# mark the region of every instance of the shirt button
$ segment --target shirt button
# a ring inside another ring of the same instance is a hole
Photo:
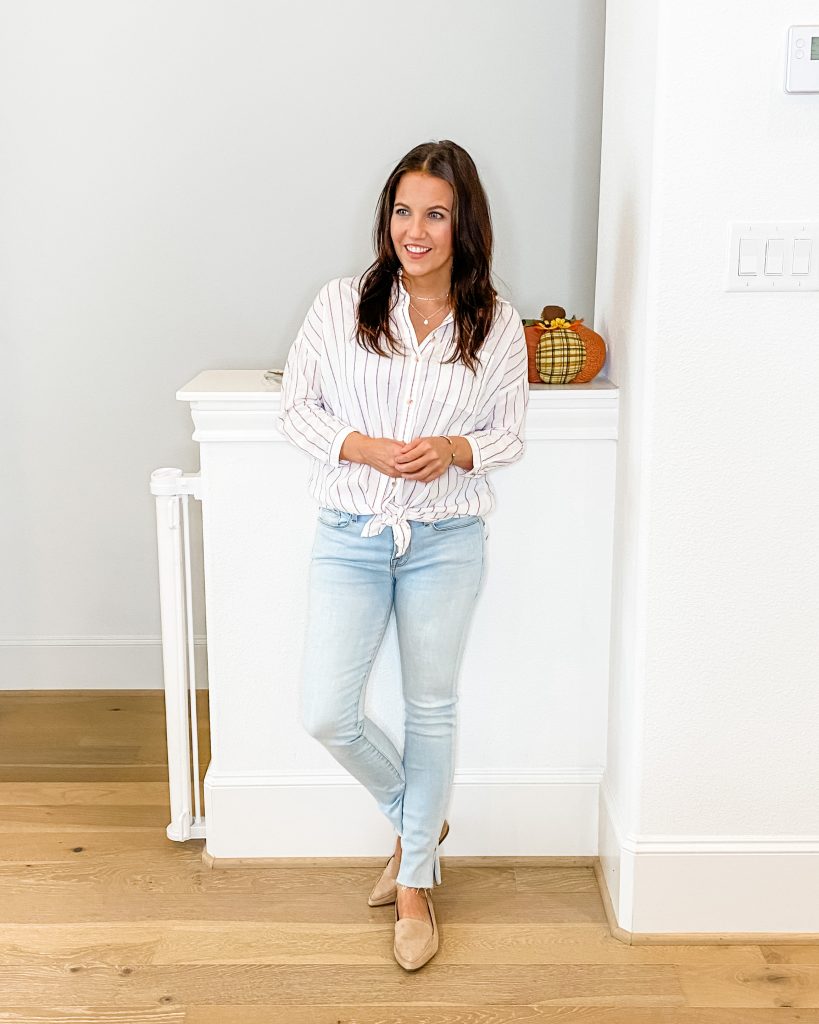
[[[412,404],[413,400],[414,399],[408,399],[407,402],[407,404]]]

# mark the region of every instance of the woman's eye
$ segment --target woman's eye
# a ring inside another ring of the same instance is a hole
[[[430,215],[438,219],[441,219],[444,215],[437,211],[432,211]]]

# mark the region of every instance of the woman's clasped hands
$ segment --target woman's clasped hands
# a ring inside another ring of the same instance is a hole
[[[419,437],[408,443],[399,444],[399,450],[395,457],[395,464],[399,475],[406,479],[415,479],[428,482],[442,475],[452,463],[452,444],[444,437]]]
[[[418,437],[407,443],[397,441],[390,438],[371,438],[367,440],[363,461],[389,476],[429,482],[442,475],[452,463],[450,442],[443,437]]]

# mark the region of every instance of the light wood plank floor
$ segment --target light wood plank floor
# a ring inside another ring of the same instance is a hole
[[[163,694],[156,691],[15,692],[0,693],[0,1022],[143,1024],[498,1024],[513,1022],[580,1024],[819,1024],[819,945],[626,945],[611,936],[591,866],[483,866],[467,859],[442,857],[444,882],[434,893],[443,944],[436,957],[417,973],[406,973],[392,958],[393,908],[369,908],[365,899],[386,856],[371,861],[208,870],[201,858],[204,840],[179,845],[166,839],[167,793]],[[200,700],[202,772],[209,761],[206,692]]]

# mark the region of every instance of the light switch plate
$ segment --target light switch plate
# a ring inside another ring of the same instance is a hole
[[[729,226],[728,263],[725,291],[819,291],[819,222],[793,221],[772,221],[768,222],[732,222]]]

